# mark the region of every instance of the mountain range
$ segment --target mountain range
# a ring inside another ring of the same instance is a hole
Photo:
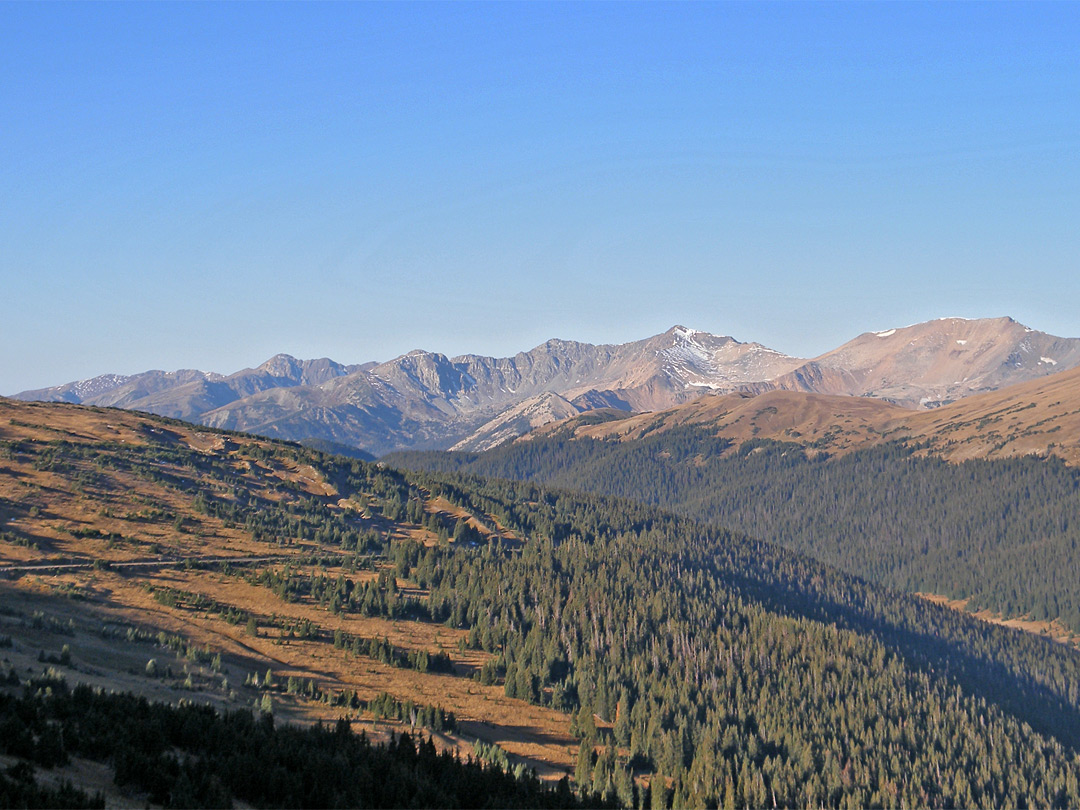
[[[363,449],[377,455],[405,449],[488,449],[543,425],[600,409],[634,413],[659,411],[686,404],[708,394],[760,394],[776,390],[877,399],[901,408],[928,410],[965,397],[1036,379],[1080,365],[1080,339],[1053,337],[1005,317],[973,320],[949,318],[862,335],[813,359],[792,357],[762,345],[677,326],[659,335],[625,344],[599,345],[554,339],[507,359],[468,354],[453,358],[417,349],[387,362],[347,365],[328,359],[300,360],[281,353],[256,368],[225,375],[194,370],[152,371],[130,376],[111,374],[14,395],[14,399],[55,401],[124,408],[278,438],[315,441]]]

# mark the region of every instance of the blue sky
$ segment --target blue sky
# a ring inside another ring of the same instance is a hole
[[[414,348],[505,355],[552,337],[612,343],[645,337],[680,323],[810,357],[858,334],[938,317],[1011,315],[1038,330],[1080,336],[1080,3],[775,3],[646,3],[0,4],[0,283],[0,394],[111,372],[188,367],[227,372],[258,364],[276,352],[354,362],[386,359]]]

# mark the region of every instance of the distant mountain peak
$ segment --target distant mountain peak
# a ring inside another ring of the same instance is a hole
[[[285,353],[278,353],[260,365],[257,370],[265,371],[273,376],[281,377],[294,376],[300,367],[301,363],[294,357]]]
[[[1080,366],[1080,339],[1056,338],[1003,317],[983,319],[948,318],[866,333],[812,360],[792,357],[762,345],[677,324],[660,334],[627,343],[598,345],[553,338],[531,349],[501,358],[470,354],[453,357],[417,348],[388,362],[346,366],[328,359],[302,360],[281,352],[256,368],[223,375],[192,370],[147,372],[133,376],[109,375],[16,395],[20,399],[55,400],[142,410],[205,424],[290,439],[318,439],[362,448],[378,454],[397,449],[485,446],[546,421],[600,408],[641,412],[662,410],[711,394],[781,390],[877,398],[909,408],[934,408],[962,397]]]

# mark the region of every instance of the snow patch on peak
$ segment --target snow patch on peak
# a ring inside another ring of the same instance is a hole
[[[695,341],[688,339],[684,343],[662,350],[658,353],[669,361],[673,361],[677,364],[684,363],[704,369],[712,369],[711,354]]]
[[[877,337],[881,338],[885,338],[895,334],[897,330],[895,328],[883,331],[874,333]]]
[[[101,394],[125,384],[131,377],[125,375],[108,374],[82,380],[75,383],[73,387],[77,396],[81,399]]]
[[[1051,358],[1047,357],[1040,357],[1040,364],[1044,364],[1057,365],[1057,361]]]
[[[676,325],[668,332],[673,335],[685,339],[691,339],[695,336],[703,333],[699,330],[686,327],[680,325]]]
[[[968,341],[965,339],[958,339],[955,341],[958,345],[962,346],[966,345]]]

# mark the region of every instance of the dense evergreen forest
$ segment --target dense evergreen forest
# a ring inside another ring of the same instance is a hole
[[[220,714],[209,706],[156,704],[129,694],[109,694],[80,685],[70,691],[63,680],[38,679],[27,684],[21,697],[0,693],[0,752],[46,768],[65,764],[75,757],[108,762],[115,770],[116,784],[141,792],[153,804],[175,808],[225,808],[238,800],[255,807],[312,808],[363,807],[580,807],[566,780],[554,786],[544,786],[532,775],[513,776],[496,766],[438,751],[430,738],[395,735],[388,744],[372,744],[363,733],[354,734],[344,719],[333,728],[276,726],[271,716],[243,711]],[[36,785],[32,767],[22,764],[0,775],[0,807],[104,807],[103,799],[67,785],[55,790]],[[597,797],[590,797],[590,805],[603,802]]]
[[[395,548],[400,572],[430,589],[430,616],[469,626],[474,644],[497,653],[497,671],[510,693],[576,713],[584,746],[577,779],[628,803],[629,769],[653,772],[669,786],[651,797],[659,804],[745,806],[780,805],[868,806],[1070,805],[1080,774],[1080,655],[1053,642],[973,621],[961,614],[872,586],[767,544],[669,517],[644,506],[549,492],[524,484],[430,478],[420,482],[449,498],[494,512],[528,539],[520,550]],[[596,731],[593,715],[614,725],[610,733]]]
[[[543,482],[552,486],[630,498],[769,540],[890,587],[970,599],[969,609],[988,608],[1008,616],[1029,615],[1037,620],[1058,618],[1073,631],[1080,631],[1080,471],[1066,467],[1059,459],[1024,458],[951,464],[936,458],[923,458],[898,445],[868,449],[833,458],[808,452],[798,445],[754,440],[736,449],[699,426],[686,426],[636,441],[543,438],[506,446],[483,454],[413,453],[389,457],[385,461],[404,467],[473,472],[480,475]]]

